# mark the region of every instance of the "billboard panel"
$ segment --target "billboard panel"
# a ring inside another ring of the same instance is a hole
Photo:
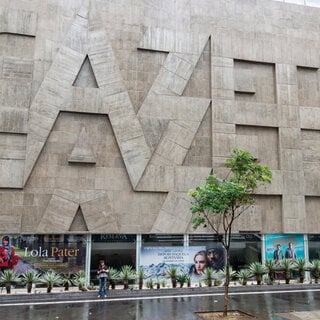
[[[40,272],[44,272],[50,269],[52,269],[60,273],[74,273],[85,268],[86,241],[84,236],[80,235],[0,235],[1,242],[0,247],[0,269],[4,269],[8,268],[12,269],[18,273],[23,273],[30,269],[34,269]],[[1,258],[1,255],[7,255],[5,259]]]
[[[300,258],[305,258],[304,245],[304,238],[302,234],[268,234],[265,236],[266,250],[266,259],[281,260],[285,258],[293,259],[294,260]]]
[[[165,277],[167,268],[174,266],[178,268],[181,273],[187,274],[196,279],[197,278],[202,275],[203,271],[206,267],[211,267],[218,271],[223,268],[225,264],[225,251],[221,246],[209,247],[204,246],[176,247],[155,247],[143,247],[141,250],[140,268],[144,269],[149,278],[158,278]]]

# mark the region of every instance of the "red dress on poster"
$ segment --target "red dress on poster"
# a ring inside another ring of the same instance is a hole
[[[7,269],[9,265],[8,260],[8,251],[2,246],[0,246],[0,270],[2,270]]]
[[[0,246],[0,268],[1,270],[10,269],[14,269],[14,267],[18,264],[20,257],[20,256],[15,254],[15,251],[13,246],[11,246],[9,236],[5,236],[2,238],[2,242]]]

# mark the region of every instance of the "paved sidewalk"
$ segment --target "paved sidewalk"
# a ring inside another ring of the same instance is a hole
[[[70,301],[75,301],[97,299],[97,290],[80,291],[77,287],[70,287],[70,291],[64,291],[64,287],[54,287],[51,293],[46,293],[46,288],[36,288],[32,290],[32,293],[28,294],[25,288],[11,288],[11,294],[7,294],[5,288],[0,288],[0,305],[4,303],[48,301],[61,301],[65,300]],[[108,290],[108,300],[123,298],[129,298],[127,299],[144,297],[167,296],[203,295],[214,294],[224,294],[224,286],[202,287],[194,287],[150,289],[145,289],[141,290],[135,289],[123,290],[123,286],[119,286],[114,290]],[[288,285],[284,284],[262,285],[251,284],[246,286],[236,285],[229,286],[229,292],[232,296],[232,293],[261,292],[287,292],[299,290],[300,291],[306,291],[311,289],[320,291],[320,284],[303,284],[293,283]]]

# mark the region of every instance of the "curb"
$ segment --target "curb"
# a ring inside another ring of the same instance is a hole
[[[148,289],[138,290],[137,289],[127,290],[115,289],[117,290],[109,290],[108,295],[108,300],[111,300],[121,298],[145,298],[159,296],[179,296],[192,295],[215,294],[224,294],[224,287],[220,286],[218,287],[174,288]],[[25,293],[7,294],[0,295],[0,304],[13,303],[52,301],[76,301],[97,299],[97,290],[89,291],[84,292],[78,291],[70,292],[48,293],[33,293],[29,294]],[[317,289],[320,290],[320,284],[303,284],[259,285],[238,286],[229,286],[229,293],[262,292],[292,291],[296,290],[301,291],[305,291]]]

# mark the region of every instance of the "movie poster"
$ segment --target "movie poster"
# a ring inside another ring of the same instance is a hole
[[[305,258],[304,245],[304,236],[301,234],[269,234],[265,236],[266,252],[266,259],[272,259],[277,262],[285,258],[294,260],[300,258]]]
[[[36,270],[41,273],[51,269],[59,273],[75,273],[85,268],[86,244],[85,237],[82,235],[0,235],[1,242],[0,247],[0,268],[3,269],[9,268],[20,274],[32,269]]]
[[[150,278],[162,278],[166,276],[166,272],[169,267],[177,267],[180,273],[186,274],[195,280],[199,277],[201,277],[205,268],[210,267],[217,271],[222,270],[225,265],[225,250],[220,246],[211,247],[201,246],[196,246],[184,247],[180,247],[143,247],[141,250],[140,268],[144,269],[149,279]]]

